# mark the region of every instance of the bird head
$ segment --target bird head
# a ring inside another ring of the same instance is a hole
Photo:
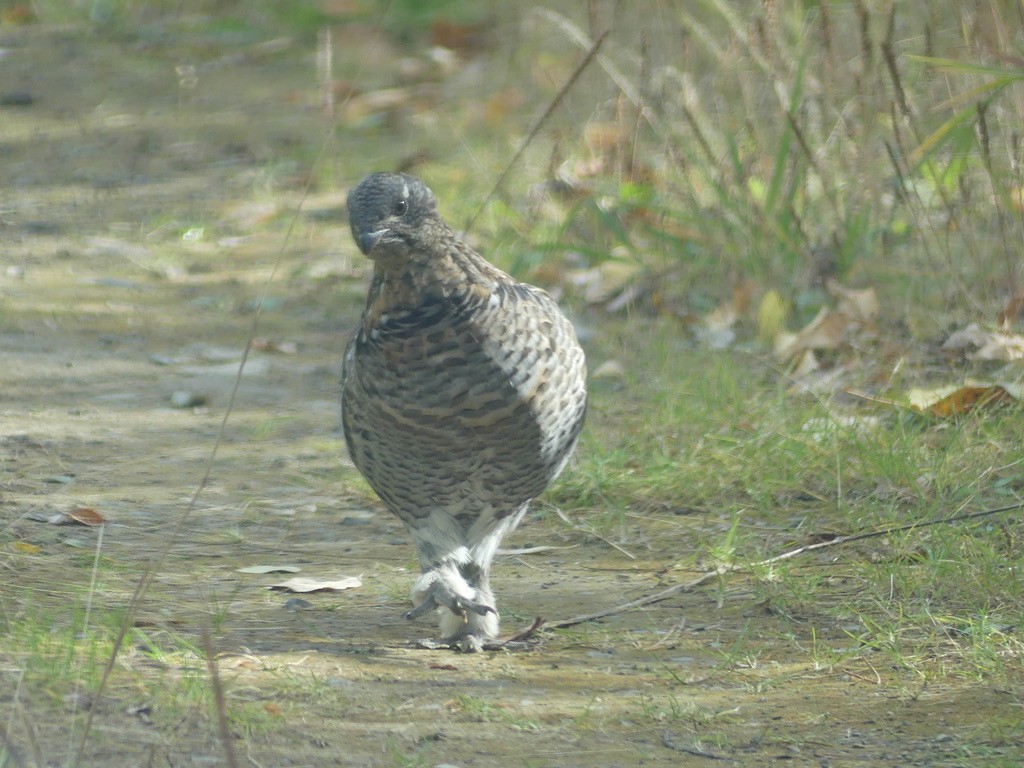
[[[368,176],[349,192],[347,205],[353,238],[363,254],[378,262],[402,262],[412,254],[429,250],[429,239],[435,230],[432,224],[439,221],[436,198],[433,193],[420,179],[404,174],[378,172]]]

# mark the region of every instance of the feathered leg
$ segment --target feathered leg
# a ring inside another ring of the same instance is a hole
[[[411,529],[418,546],[423,572],[414,584],[412,592],[414,608],[406,614],[406,618],[416,618],[435,608],[439,611],[442,637],[465,652],[480,651],[484,644],[498,636],[500,624],[489,579],[490,567],[501,539],[520,522],[526,510],[525,505],[511,514],[497,519],[489,515],[479,517],[467,533],[458,538],[470,542],[469,546],[462,544],[441,548],[445,553],[438,558],[438,529],[446,526],[426,526],[422,529]]]

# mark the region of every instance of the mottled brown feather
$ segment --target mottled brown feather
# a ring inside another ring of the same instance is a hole
[[[501,536],[519,523],[529,501],[542,492],[565,466],[582,428],[586,404],[584,356],[571,324],[547,293],[509,277],[459,240],[437,213],[432,193],[419,180],[403,175],[374,174],[350,193],[349,210],[356,243],[367,244],[375,267],[362,321],[348,344],[343,371],[342,406],[344,434],[353,461],[388,509],[404,521],[417,545],[424,574],[414,590],[414,600],[442,599],[430,591],[443,588],[463,597],[469,611],[448,608],[455,618],[442,616],[442,628],[464,647],[474,648],[498,631],[488,577],[490,563]]]

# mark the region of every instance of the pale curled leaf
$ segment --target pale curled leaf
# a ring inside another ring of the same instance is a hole
[[[964,351],[969,359],[980,360],[1012,361],[1024,358],[1024,336],[984,329],[975,322],[953,333],[941,347],[946,350]]]
[[[297,573],[301,571],[301,567],[293,565],[255,565],[236,569],[237,573],[257,574],[280,573]]]
[[[626,370],[622,363],[614,359],[608,359],[596,367],[591,373],[592,379],[625,379],[626,375]]]
[[[875,288],[859,289],[847,288],[831,278],[827,284],[827,289],[838,301],[835,312],[845,315],[852,320],[858,321],[866,325],[872,323],[879,313],[879,305]]]
[[[776,340],[775,353],[780,362],[796,358],[808,350],[829,350],[838,348],[847,340],[847,333],[851,326],[850,317],[823,306],[816,318],[797,334],[780,333]]]
[[[361,587],[362,583],[361,577],[345,577],[334,580],[322,580],[305,577],[296,577],[283,582],[270,586],[269,589],[289,591],[299,593],[305,593],[321,591],[341,591]]]

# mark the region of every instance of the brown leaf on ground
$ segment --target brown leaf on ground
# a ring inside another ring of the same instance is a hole
[[[812,321],[795,335],[784,331],[776,335],[774,348],[777,359],[783,362],[794,360],[808,350],[835,350],[847,344],[861,333],[874,330],[874,321],[880,311],[875,289],[849,289],[834,280],[828,280],[828,290],[837,300],[836,309],[823,307]]]
[[[955,387],[952,390],[948,387],[935,390],[914,389],[908,393],[908,399],[914,410],[941,418],[963,415],[980,408],[986,409],[1019,401],[1021,393],[1018,386],[979,383]]]
[[[78,507],[65,512],[60,512],[38,519],[53,525],[82,525],[91,526],[100,525],[108,521],[98,512],[94,508]]]

